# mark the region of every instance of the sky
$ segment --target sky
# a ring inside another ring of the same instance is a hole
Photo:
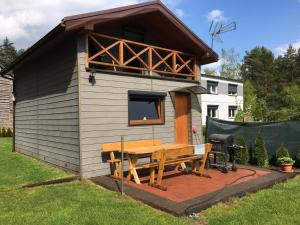
[[[264,46],[273,51],[275,55],[283,54],[290,43],[295,47],[300,49],[300,0],[190,0],[162,0],[172,11],[204,41],[210,45],[211,39],[208,31],[212,21],[227,24],[233,21],[237,22],[237,29],[231,32],[225,33],[221,36],[223,43],[215,42],[214,49],[219,55],[222,48],[227,49],[234,48],[242,60],[246,52],[257,46]],[[0,0],[0,40],[2,43],[3,38],[8,37],[17,49],[22,48],[28,48],[42,37],[55,26],[66,16],[93,11],[142,2],[147,0],[37,0]],[[215,63],[207,66],[214,69],[218,68],[219,63]]]

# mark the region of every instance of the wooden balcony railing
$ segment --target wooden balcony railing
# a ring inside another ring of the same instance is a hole
[[[87,34],[87,58],[86,62],[88,68],[99,68],[110,69],[114,71],[130,71],[146,74],[148,70],[150,75],[154,72],[161,75],[162,74],[173,77],[191,79],[195,80],[197,72],[196,69],[196,59],[193,55],[179,51],[169,49],[132,41],[91,32]]]

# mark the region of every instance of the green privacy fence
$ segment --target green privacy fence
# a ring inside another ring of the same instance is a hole
[[[291,157],[295,157],[296,153],[300,150],[300,121],[269,122],[268,123],[254,122],[235,122],[220,120],[213,118],[207,118],[206,127],[206,142],[209,135],[214,133],[225,134],[230,134],[235,137],[242,136],[244,137],[249,148],[250,155],[253,150],[254,144],[259,131],[261,130],[262,134],[263,135],[270,159],[274,156],[277,149],[283,143],[288,149]]]

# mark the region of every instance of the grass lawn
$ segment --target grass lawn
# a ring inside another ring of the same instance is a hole
[[[88,181],[66,183],[62,184],[45,186],[28,189],[19,188],[24,184],[69,176],[72,175],[17,153],[11,153],[11,139],[7,138],[0,138],[0,224],[11,225],[37,225],[81,224],[94,225],[101,224],[105,225],[118,224],[127,225],[125,224],[136,225],[147,224],[151,225],[160,224],[170,225],[199,224],[226,225],[224,224],[239,225],[248,224],[252,225],[261,224],[265,225],[272,224],[276,225],[287,224],[300,224],[300,176],[283,183],[277,185],[270,189],[262,190],[255,194],[250,194],[242,198],[233,198],[228,202],[224,204],[218,204],[202,212],[196,220],[192,220],[187,218],[177,218],[143,204],[128,197],[121,197],[118,193],[107,190]]]
[[[228,203],[220,203],[206,210],[199,214],[199,219],[201,224],[228,225],[226,224],[235,225],[262,225],[270,225],[268,224],[276,225],[289,224],[287,225],[300,224],[300,176],[298,176],[286,182],[275,185],[274,188],[262,190],[254,194],[250,194],[242,198],[232,198]]]
[[[112,192],[95,185],[88,181],[79,182],[79,181],[69,183],[32,188],[33,189],[21,189],[20,187],[24,184],[69,176],[71,175],[59,170],[17,153],[11,153],[11,139],[7,138],[0,138],[0,224],[11,225],[61,225],[75,224],[78,225],[84,224],[91,225],[104,224],[102,225],[120,224],[124,225],[128,224],[133,225],[147,224],[152,225],[158,224],[173,225],[178,225],[191,224],[194,222],[186,218],[177,218],[143,204],[128,197],[121,197],[118,193]]]

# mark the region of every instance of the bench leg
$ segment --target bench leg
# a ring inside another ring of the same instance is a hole
[[[140,184],[140,180],[137,173],[135,166],[137,162],[138,158],[134,157],[130,157],[130,156],[128,157],[129,161],[129,169],[128,173],[127,180],[131,180],[132,175],[133,176],[135,181],[135,183]]]

